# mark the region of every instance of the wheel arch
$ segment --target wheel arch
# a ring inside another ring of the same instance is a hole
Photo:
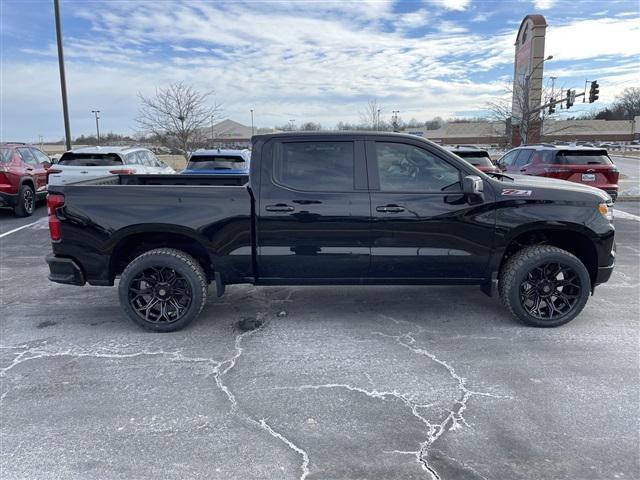
[[[169,248],[182,251],[192,256],[202,267],[209,282],[214,278],[214,266],[208,250],[203,240],[192,230],[184,228],[178,228],[174,225],[152,225],[144,228],[134,227],[122,231],[113,237],[106,248],[110,254],[109,273],[111,279],[120,274],[133,259],[148,251],[160,248]]]
[[[513,231],[506,240],[497,264],[496,271],[500,272],[507,260],[516,252],[528,246],[537,245],[552,245],[567,251],[577,257],[586,267],[593,285],[596,279],[598,271],[598,250],[594,240],[595,234],[583,225],[575,224],[552,224],[544,223],[530,225]]]

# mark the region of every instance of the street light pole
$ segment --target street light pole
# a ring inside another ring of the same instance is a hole
[[[376,131],[379,131],[380,129],[380,109],[377,109],[376,124]]]
[[[254,110],[252,109],[250,110],[251,116],[251,125],[252,137],[254,134]]]
[[[59,68],[60,79],[64,121],[66,150],[71,150],[71,139],[69,118],[66,87],[66,81],[64,65],[64,60],[62,38],[62,33],[60,17],[60,13],[59,0],[54,0],[54,11],[56,31]]]
[[[394,132],[397,132],[399,128],[398,121],[398,113],[400,113],[400,111],[398,110],[394,110],[392,111],[393,115],[393,124]]]
[[[100,110],[92,110],[91,112],[95,115],[97,140],[97,144],[99,145],[100,144],[100,140],[99,121],[99,116]]]

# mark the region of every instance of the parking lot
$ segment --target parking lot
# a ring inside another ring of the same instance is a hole
[[[412,479],[589,479],[640,478],[638,454],[640,223],[637,201],[617,204],[617,267],[610,282],[598,288],[582,314],[568,325],[555,329],[530,329],[514,322],[496,300],[484,296],[477,287],[230,287],[222,299],[211,298],[200,318],[187,330],[169,334],[144,333],[124,317],[114,288],[64,286],[48,282],[43,256],[50,250],[44,206],[28,219],[16,219],[9,211],[0,211],[1,365],[1,475],[3,479],[202,478]]]

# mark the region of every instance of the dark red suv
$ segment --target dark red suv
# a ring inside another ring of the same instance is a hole
[[[36,200],[45,199],[47,192],[47,170],[50,166],[50,158],[36,147],[22,143],[0,143],[0,207],[8,206],[13,208],[16,215],[21,216],[29,216],[34,212]]]
[[[568,146],[559,146],[547,144],[521,146],[511,150],[495,163],[504,172],[511,174],[520,174],[547,177],[579,183],[599,188],[607,192],[615,202],[618,195],[618,182],[619,174],[618,170],[609,157],[606,150],[592,147]]]

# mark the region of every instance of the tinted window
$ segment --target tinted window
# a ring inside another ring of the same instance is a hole
[[[24,162],[32,164],[36,164],[38,163],[35,157],[29,148],[16,148],[19,153],[23,161]]]
[[[247,165],[243,157],[230,155],[193,155],[190,159],[186,169],[193,170],[238,170],[247,168]]]
[[[509,152],[502,157],[498,162],[500,164],[505,166],[509,166],[512,165],[515,159],[519,152],[519,150],[515,150],[510,152]]]
[[[405,144],[376,142],[376,153],[378,165],[378,171],[381,191],[400,192],[412,191],[417,192],[439,192],[448,187],[458,187],[453,190],[459,190],[460,173],[456,168],[445,161],[422,149],[414,146]]]
[[[307,191],[349,191],[354,189],[354,147],[353,142],[294,142],[281,144],[281,152],[276,158],[275,179],[281,184],[295,189]]]
[[[612,163],[605,150],[601,151],[559,151],[556,156],[554,163],[570,165],[578,165],[603,164],[610,165]]]
[[[12,157],[12,149],[8,148],[0,148],[0,162],[5,163],[7,163],[11,161]]]
[[[68,152],[63,154],[58,163],[61,165],[78,166],[105,166],[122,165],[122,159],[116,154],[90,153],[76,153]]]
[[[534,151],[535,150],[526,149],[524,149],[519,152],[514,165],[517,166],[523,166],[528,164],[531,157]]]
[[[493,165],[489,156],[487,152],[456,152],[454,153],[468,162],[475,166],[489,166]]]
[[[46,162],[50,163],[51,161],[49,157],[45,154],[39,150],[35,148],[32,148],[31,150],[35,157],[38,162],[42,164]]]

